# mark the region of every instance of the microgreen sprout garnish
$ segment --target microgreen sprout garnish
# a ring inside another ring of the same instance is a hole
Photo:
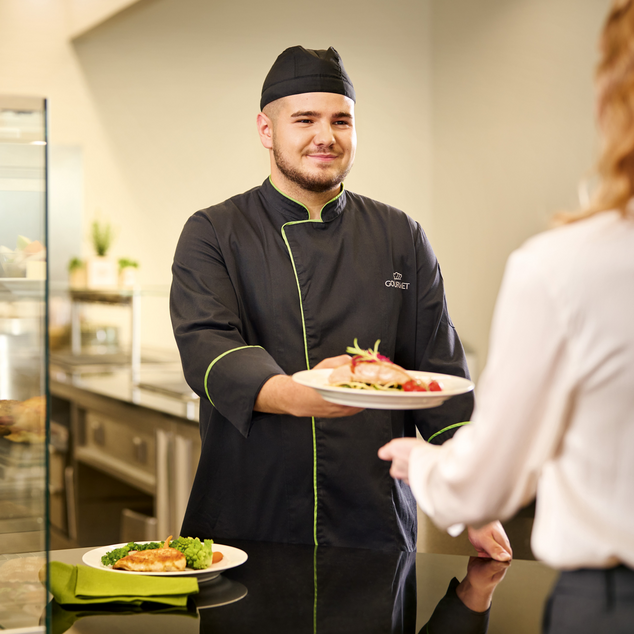
[[[362,361],[365,362],[387,362],[391,363],[390,359],[387,357],[378,353],[378,348],[380,341],[380,339],[375,342],[374,349],[361,349],[356,338],[354,340],[354,345],[347,347],[346,352],[353,355],[352,362],[353,367],[358,363]]]

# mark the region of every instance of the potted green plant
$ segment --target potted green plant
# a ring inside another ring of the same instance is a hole
[[[114,234],[111,226],[108,222],[101,223],[95,219],[92,224],[92,234],[93,246],[98,257],[106,257],[114,239]]]
[[[117,262],[112,258],[108,257],[108,253],[114,240],[114,232],[109,222],[101,222],[96,220],[92,222],[91,235],[93,247],[96,255],[88,259],[86,263],[86,275],[87,279],[86,286],[90,289],[116,289],[118,286],[118,275]]]
[[[127,258],[121,258],[118,260],[119,276],[119,288],[124,289],[133,289],[137,284],[137,272],[139,265],[137,261]]]
[[[79,257],[74,257],[68,262],[69,282],[69,287],[72,289],[82,289],[86,287],[86,270],[85,263]]]

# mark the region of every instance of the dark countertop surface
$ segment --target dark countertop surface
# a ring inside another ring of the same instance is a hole
[[[536,634],[540,632],[543,606],[557,573],[539,562],[515,559],[502,573],[494,563],[457,555],[395,553],[357,549],[227,541],[229,545],[241,548],[250,556],[243,565],[223,572],[220,576],[201,585],[199,593],[188,609],[177,614],[146,610],[136,614],[125,614],[115,607],[101,608],[99,613],[54,605],[52,633],[64,632],[94,634],[120,632],[161,634],[165,632],[221,634],[316,634],[412,634],[442,632],[446,634]],[[467,609],[448,588],[453,578],[463,581],[469,565],[469,579],[474,585],[495,587],[487,631],[485,619]],[[82,556],[89,548],[52,551],[49,559],[74,564],[81,563]]]

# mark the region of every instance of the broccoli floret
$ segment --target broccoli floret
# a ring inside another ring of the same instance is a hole
[[[170,543],[170,546],[179,550],[185,555],[187,567],[199,570],[204,569],[210,566],[212,562],[212,548],[213,540],[205,539],[203,543],[199,538],[183,537],[179,537]]]

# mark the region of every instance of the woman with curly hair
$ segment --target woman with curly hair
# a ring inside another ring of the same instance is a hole
[[[531,543],[537,558],[562,571],[544,612],[544,633],[631,633],[634,629],[634,0],[615,0],[611,6],[600,40],[600,62],[596,73],[597,118],[602,144],[597,168],[600,184],[589,204],[577,212],[557,216],[559,226],[531,239],[510,256],[494,314],[488,363],[481,379],[473,422],[440,447],[409,439],[397,439],[380,449],[380,458],[392,461],[391,475],[409,482],[420,506],[441,528],[508,518],[536,495],[536,511]]]

